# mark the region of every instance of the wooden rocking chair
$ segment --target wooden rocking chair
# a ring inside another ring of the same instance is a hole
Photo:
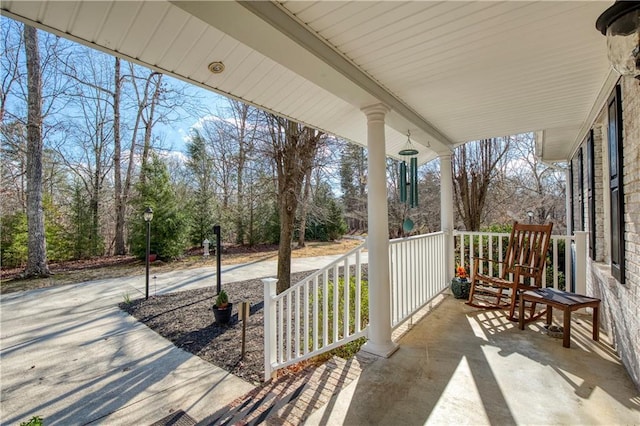
[[[515,315],[519,292],[542,287],[542,280],[553,224],[539,225],[527,225],[514,222],[504,260],[500,261],[484,258],[474,258],[471,287],[467,304],[474,307],[490,309],[510,309],[508,318],[512,321],[518,321]],[[546,309],[536,313],[536,304],[531,302],[528,321],[538,318],[546,313]],[[500,273],[496,277],[492,272],[497,265],[502,265]],[[481,262],[483,266],[481,273],[480,268]]]

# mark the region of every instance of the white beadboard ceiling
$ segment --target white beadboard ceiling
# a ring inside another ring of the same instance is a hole
[[[405,145],[407,129],[420,151],[420,162],[425,162],[465,141],[536,131],[539,154],[547,161],[565,161],[580,142],[616,78],[608,66],[605,38],[594,29],[595,20],[612,2],[590,1],[507,2],[411,1],[366,2],[320,1],[246,2],[222,1],[2,1],[3,14],[247,102],[348,139],[366,146],[366,117],[359,109],[382,101],[392,109],[387,118],[387,153],[394,156]],[[213,61],[224,61],[225,71],[217,76],[208,72],[207,65]]]

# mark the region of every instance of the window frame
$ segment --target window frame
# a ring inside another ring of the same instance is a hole
[[[569,162],[569,179],[570,185],[572,189],[572,195],[570,198],[570,224],[571,228],[570,230],[570,234],[573,235],[575,230],[575,204],[573,191],[574,185],[574,164],[573,159]]]
[[[591,129],[588,134],[586,143],[587,161],[587,201],[589,225],[589,241],[590,245],[589,250],[591,260],[596,260],[596,219],[595,215],[596,207],[595,180],[595,158],[594,135],[593,129]]]
[[[584,164],[583,147],[580,147],[578,153],[578,199],[580,214],[580,231],[585,231],[585,225],[584,190]]]
[[[617,84],[607,103],[607,128],[609,161],[609,176],[608,176],[610,196],[611,248],[611,273],[621,284],[625,283],[626,276],[625,263],[625,249],[624,196],[623,167],[623,133],[621,87]]]

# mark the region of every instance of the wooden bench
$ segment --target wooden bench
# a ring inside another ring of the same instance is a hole
[[[578,309],[589,307],[593,308],[592,334],[593,340],[598,341],[599,337],[599,311],[600,299],[585,296],[581,295],[548,288],[540,288],[540,289],[525,291],[520,293],[519,300],[519,327],[523,331],[526,321],[524,315],[524,308],[525,302],[547,304],[546,321],[547,326],[552,324],[552,308],[555,307],[563,310],[563,347],[570,348],[571,312]]]

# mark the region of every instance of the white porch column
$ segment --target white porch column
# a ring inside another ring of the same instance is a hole
[[[446,234],[445,242],[446,276],[449,281],[452,279],[455,273],[454,254],[454,246],[453,233],[454,225],[453,202],[454,202],[453,187],[452,157],[451,153],[439,155],[440,162],[441,182],[441,230]]]
[[[386,167],[385,130],[385,116],[389,109],[386,105],[377,104],[361,109],[367,116],[368,179],[368,235],[367,239],[368,257],[369,303],[369,339],[363,347],[364,350],[379,356],[389,357],[398,347],[392,342],[389,265],[389,242]]]
[[[585,295],[587,294],[586,281],[588,250],[588,244],[587,240],[588,232],[584,231],[575,231],[575,293]]]

